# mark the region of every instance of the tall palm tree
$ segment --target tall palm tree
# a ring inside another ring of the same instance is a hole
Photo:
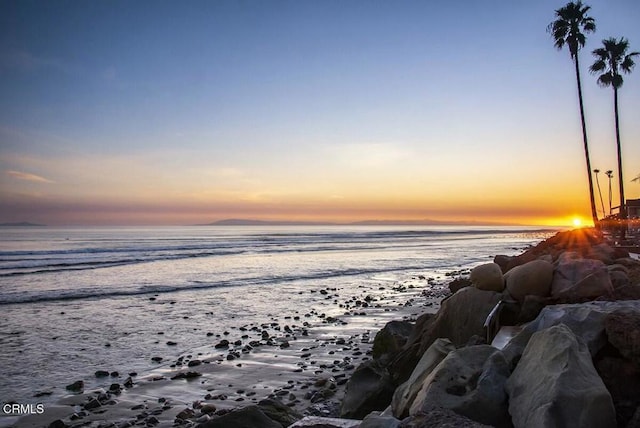
[[[621,148],[619,127],[618,90],[623,85],[623,79],[620,73],[630,73],[635,65],[633,58],[640,55],[640,52],[633,52],[627,53],[629,46],[628,40],[621,38],[617,40],[614,38],[609,38],[602,41],[603,46],[593,51],[596,61],[590,66],[590,71],[595,74],[600,73],[597,80],[599,85],[605,87],[612,86],[614,93],[614,103],[615,125],[618,165],[618,172],[620,199],[620,217],[625,220],[626,217],[623,178]],[[624,229],[621,236],[624,238]]]
[[[555,20],[549,24],[546,31],[550,32],[554,40],[555,47],[560,51],[565,45],[568,47],[570,55],[574,62],[578,89],[579,105],[580,110],[583,140],[589,186],[589,192],[592,217],[595,226],[599,225],[595,203],[587,136],[582,93],[578,52],[585,45],[586,39],[585,33],[594,32],[596,27],[594,19],[586,14],[591,7],[583,5],[581,1],[571,1],[561,8],[555,11]]]
[[[603,217],[607,215],[606,214],[603,201],[600,184],[599,183],[598,175],[600,172],[600,170],[598,169],[594,169],[593,171],[595,174],[596,182],[600,199],[602,209]]]
[[[609,215],[613,214],[612,213],[612,180],[613,172],[612,170],[608,170],[604,173],[607,175],[608,179],[608,195],[609,211]]]

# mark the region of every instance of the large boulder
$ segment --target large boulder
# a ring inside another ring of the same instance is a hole
[[[623,271],[619,270],[610,270],[609,273],[611,281],[614,291],[622,287],[631,285],[631,282],[629,278],[628,274]]]
[[[293,409],[277,399],[273,399],[267,398],[259,401],[258,406],[265,415],[271,419],[279,423],[284,427],[287,427],[294,423],[302,418],[302,415],[298,413]]]
[[[439,408],[435,408],[428,411],[410,416],[402,421],[400,428],[480,428],[490,428],[490,426],[479,423],[448,409]]]
[[[554,272],[553,279],[551,286],[552,297],[570,299],[577,301],[596,298],[603,295],[613,293],[613,288],[607,267],[604,263],[599,260],[576,258],[575,254],[569,253],[563,253],[560,257]]]
[[[640,312],[633,312],[618,310],[607,315],[604,319],[604,324],[607,337],[609,342],[619,351],[621,355],[630,360],[640,367]]]
[[[580,304],[569,304],[545,306],[536,319],[527,324],[523,328],[503,349],[504,354],[511,363],[515,362],[521,356],[531,337],[535,332],[546,329],[554,325],[563,324],[570,328],[573,332],[585,342],[593,358],[607,344],[607,338],[605,331],[605,319],[608,314],[618,310],[624,310],[640,314],[640,301],[634,300],[624,301],[597,301]]]
[[[633,417],[636,410],[640,404],[640,367],[626,359],[607,356],[598,360],[594,363],[597,371],[612,397],[615,409],[618,426],[625,427]]]
[[[589,253],[588,251],[587,257],[599,260],[606,264],[612,264],[616,257],[616,250],[606,243],[600,243],[591,247]]]
[[[358,428],[361,424],[360,420],[343,419],[317,416],[307,416],[287,428]],[[254,427],[258,428],[262,427]]]
[[[468,287],[462,289],[451,297],[443,301],[440,309],[420,338],[420,355],[422,355],[437,338],[448,338],[456,346],[461,346],[467,343],[472,336],[485,336],[484,322],[491,311],[501,298],[501,294],[495,292],[479,290],[474,287]]]
[[[404,348],[389,365],[389,370],[395,383],[398,385],[407,380],[421,357],[437,338],[447,338],[456,346],[463,346],[474,336],[486,336],[484,322],[491,311],[502,297],[500,293],[480,290],[474,287],[465,287],[442,302],[441,307],[437,314],[430,318],[418,319],[415,329]]]
[[[369,360],[362,364],[354,371],[347,384],[344,398],[341,405],[340,414],[341,418],[361,419],[371,412],[384,410],[391,402],[395,387],[391,380],[386,368],[376,360]]]
[[[447,339],[437,339],[427,350],[423,355],[413,371],[409,379],[397,388],[394,393],[391,405],[393,415],[398,418],[402,419],[408,416],[410,407],[421,388],[423,383],[426,378],[439,363],[452,351],[456,349],[454,345]]]
[[[545,297],[550,294],[554,268],[552,264],[547,261],[541,260],[534,260],[519,266],[515,267],[505,274],[505,278],[506,288],[510,296],[520,302],[524,302],[526,295],[531,295]]]
[[[397,419],[392,416],[386,416],[378,414],[377,412],[373,412],[365,417],[362,422],[357,428],[400,428],[401,421]]]
[[[481,290],[489,291],[502,292],[504,288],[504,281],[502,271],[500,267],[497,263],[487,263],[474,267],[470,273],[470,280],[473,286]]]
[[[408,321],[398,321],[394,320],[387,323],[375,336],[372,349],[372,354],[374,359],[381,358],[385,356],[390,356],[395,354],[404,346],[412,332],[414,324]]]
[[[585,343],[575,335],[567,326],[560,324],[538,332],[532,336],[515,370],[506,383],[506,390],[509,397],[509,410],[515,428],[546,427],[562,427],[599,428],[616,426],[616,418],[612,399],[603,382],[594,368],[591,355]]]
[[[233,411],[219,417],[215,417],[204,423],[197,426],[200,428],[227,428],[231,427],[238,428],[254,428],[258,427],[265,428],[281,428],[284,426],[270,418],[256,405],[251,405],[246,407]]]
[[[471,286],[471,281],[466,277],[459,277],[451,281],[448,285],[449,290],[453,294],[455,293],[462,288],[466,287]]]
[[[422,387],[416,396],[410,408],[410,414],[415,415],[426,412],[435,408],[443,408],[452,410],[475,421],[499,427],[509,426],[510,422],[507,410],[507,403],[504,385],[510,373],[507,363],[501,353],[489,345],[478,345],[461,348],[451,352],[423,381]]]
[[[494,263],[498,264],[500,267],[503,274],[507,272],[507,267],[510,262],[513,258],[513,256],[503,255],[496,255],[494,258]]]

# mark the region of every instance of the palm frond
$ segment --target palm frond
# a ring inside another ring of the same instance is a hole
[[[594,74],[595,74],[602,71],[606,69],[606,64],[604,60],[600,59],[599,59],[590,66],[589,71]]]
[[[601,75],[600,75],[597,80],[598,85],[605,87],[611,86],[613,83],[613,77],[610,73],[606,73]]]
[[[621,62],[620,67],[622,71],[628,74],[631,73],[632,69],[634,68],[635,64],[633,57],[640,55],[640,52],[632,52],[624,57],[623,61]]]

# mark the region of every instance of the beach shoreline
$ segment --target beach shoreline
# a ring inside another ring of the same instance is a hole
[[[104,386],[75,392],[66,391],[66,395],[44,405],[44,413],[0,418],[0,426],[38,427],[61,421],[67,424],[81,423],[85,426],[98,426],[105,421],[123,423],[148,419],[157,426],[173,426],[176,417],[202,415],[201,408],[218,415],[230,410],[259,402],[269,397],[278,399],[301,415],[337,416],[345,385],[351,372],[362,362],[369,359],[375,335],[387,322],[400,319],[412,321],[425,312],[437,312],[440,302],[449,292],[446,286],[451,277],[464,272],[454,271],[438,279],[419,276],[392,286],[373,286],[359,289],[360,298],[345,295],[335,288],[319,288],[308,291],[319,298],[317,307],[329,314],[341,309],[342,315],[328,316],[316,308],[302,314],[294,309],[288,314],[280,314],[263,323],[254,323],[211,334],[212,345],[175,358],[160,361],[147,373],[131,377],[125,368],[115,376],[105,376]],[[71,379],[69,384],[80,381],[90,384],[94,379]],[[30,404],[37,405],[39,400],[35,396]]]

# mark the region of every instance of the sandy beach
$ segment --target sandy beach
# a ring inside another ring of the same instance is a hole
[[[263,322],[236,326],[224,331],[208,331],[212,344],[174,358],[150,363],[156,366],[145,374],[128,373],[126,367],[119,367],[117,374],[105,370],[102,387],[67,392],[66,396],[44,406],[44,413],[0,419],[1,426],[37,427],[63,423],[70,426],[128,426],[141,422],[149,426],[173,426],[176,419],[187,425],[206,421],[210,414],[223,414],[230,409],[256,403],[268,397],[274,397],[303,415],[336,416],[347,379],[356,366],[370,357],[373,340],[377,331],[390,320],[412,320],[422,313],[437,311],[441,299],[448,294],[447,283],[450,277],[427,278],[420,276],[400,284],[364,287],[350,293],[332,288],[320,288],[307,291],[317,300],[316,309],[302,312],[292,307],[289,313],[275,314]],[[96,379],[69,379],[89,383]]]

